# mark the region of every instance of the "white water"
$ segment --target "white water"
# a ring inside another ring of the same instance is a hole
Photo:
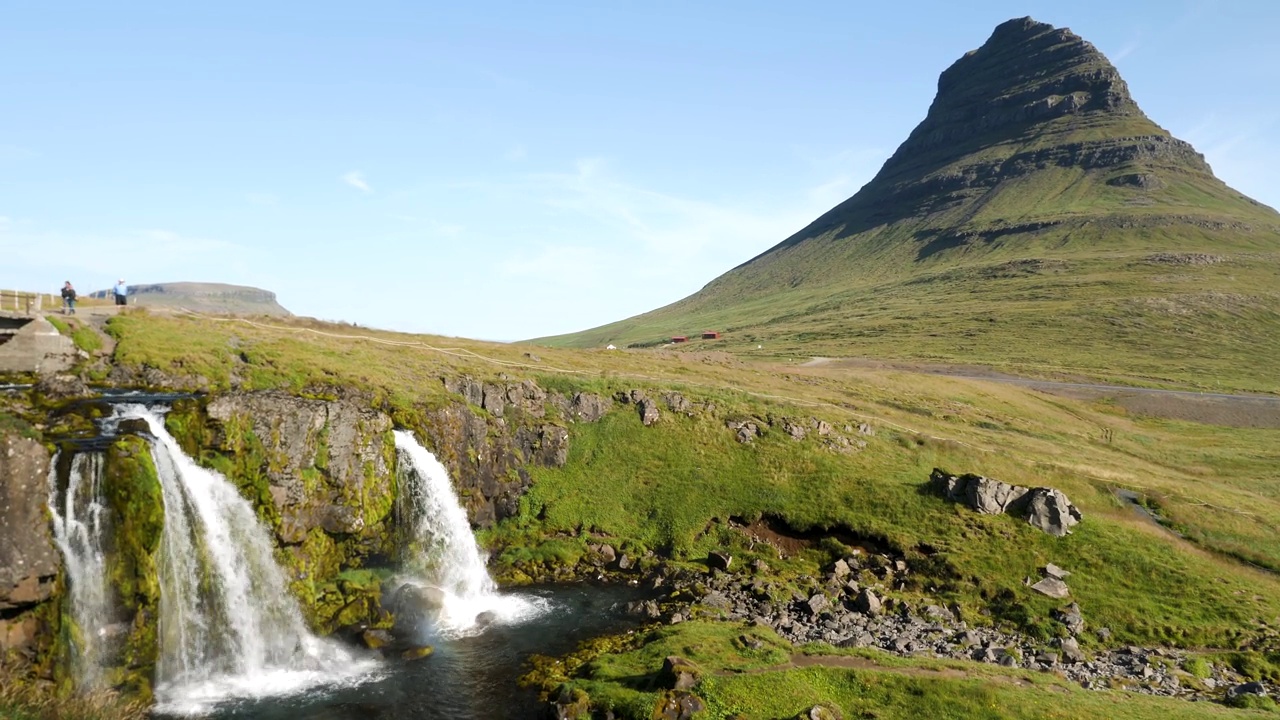
[[[110,610],[105,579],[105,558],[103,550],[105,511],[102,501],[102,481],[103,459],[101,454],[85,452],[75,455],[72,461],[65,495],[59,499],[56,455],[49,472],[49,503],[55,540],[63,556],[73,615],[80,632],[73,640],[72,665],[78,689],[86,691],[99,688],[102,683],[102,659],[111,640],[108,627]]]
[[[160,655],[156,670],[157,711],[165,713],[199,714],[220,701],[242,697],[258,697],[288,694],[316,686],[355,683],[376,665],[330,641],[316,637],[307,630],[296,602],[288,591],[284,574],[274,561],[272,540],[251,506],[222,475],[201,467],[185,455],[158,415],[140,405],[126,405],[117,410],[121,416],[144,419],[154,437],[150,442],[163,493],[165,520],[159,563],[161,590],[159,630]]]
[[[397,430],[394,434],[401,461],[400,516],[411,532],[406,568],[423,583],[443,590],[444,600],[437,620],[437,630],[446,636],[464,636],[479,632],[488,623],[477,621],[482,614],[487,614],[491,622],[507,624],[525,621],[546,611],[546,603],[542,599],[500,594],[486,567],[486,559],[477,546],[465,510],[459,502],[446,469],[409,431]]]

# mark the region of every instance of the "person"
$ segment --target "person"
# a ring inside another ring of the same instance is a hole
[[[63,314],[75,314],[75,303],[77,295],[70,281],[66,281],[61,291],[61,295],[63,302]]]
[[[127,296],[128,290],[124,279],[119,279],[117,284],[114,288],[114,292],[115,304],[118,306],[123,306],[127,305]]]

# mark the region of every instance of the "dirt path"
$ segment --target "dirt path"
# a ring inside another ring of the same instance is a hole
[[[1280,395],[1214,393],[1111,385],[1081,381],[1060,381],[1033,379],[1006,374],[984,366],[880,361],[862,358],[828,358],[816,357],[801,366],[828,369],[896,370],[1015,385],[1052,394],[1086,400],[1110,399],[1133,414],[1241,428],[1280,428]]]

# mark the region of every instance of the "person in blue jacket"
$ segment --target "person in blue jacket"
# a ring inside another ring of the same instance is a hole
[[[118,306],[123,306],[127,305],[127,298],[128,290],[124,279],[120,279],[114,288],[114,292],[115,304]]]

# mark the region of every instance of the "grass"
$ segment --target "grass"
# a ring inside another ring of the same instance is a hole
[[[0,670],[0,720],[142,720],[150,715],[145,704],[124,699],[112,693],[105,692],[67,697],[59,697],[49,689],[41,686],[28,679],[16,677],[6,670]]]
[[[611,709],[619,718],[649,718],[659,699],[663,683],[659,671],[666,656],[678,655],[702,671],[693,691],[707,703],[706,718],[793,718],[821,703],[841,709],[843,716],[907,720],[917,718],[989,718],[993,720],[1103,717],[1127,720],[1255,717],[1260,715],[1205,703],[1195,703],[1123,692],[1099,693],[1083,689],[1056,676],[963,661],[896,658],[877,651],[828,652],[820,658],[791,658],[789,646],[769,631],[718,623],[691,622],[652,631],[636,643],[639,647],[595,659],[577,668],[566,680],[570,687],[586,692],[599,707]]]
[[[156,368],[178,383],[218,390],[279,388],[307,396],[332,397],[343,387],[363,392],[368,401],[400,417],[451,402],[441,378],[460,375],[510,382],[529,377],[556,392],[676,391],[716,409],[687,417],[664,411],[657,425],[643,428],[632,406],[618,407],[597,424],[572,423],[569,462],[561,469],[536,469],[518,515],[479,535],[500,564],[571,564],[600,536],[638,557],[651,550],[697,568],[710,550],[728,548],[744,565],[757,556],[774,567],[781,582],[816,573],[842,549],[831,541],[783,560],[767,546],[752,547],[727,524],[730,518],[778,517],[793,527],[870,539],[901,550],[913,566],[912,585],[896,593],[913,602],[925,596],[963,605],[970,622],[1009,625],[1046,640],[1062,630],[1047,617],[1057,603],[1027,591],[1022,580],[1050,561],[1073,571],[1068,585],[1091,627],[1110,627],[1115,643],[1168,644],[1225,651],[1262,642],[1280,614],[1280,579],[1239,561],[1280,569],[1280,547],[1273,541],[1280,524],[1280,429],[1237,429],[1132,415],[1114,402],[1076,400],[994,383],[870,368],[811,367],[713,352],[565,350],[512,345],[365,330],[298,319],[263,324],[132,312],[110,320],[116,362],[128,368]],[[952,696],[973,713],[994,699],[1005,717],[1039,717],[1059,691],[1007,686],[988,678],[894,678],[870,669],[809,669],[717,678],[712,697],[726,708],[774,686],[832,688],[833,696],[886,717],[924,711]],[[1083,510],[1086,519],[1073,535],[1056,540],[1011,517],[980,516],[923,491],[929,470],[974,471],[1012,483],[1059,487]],[[828,421],[841,433],[866,421],[876,430],[860,453],[835,453],[813,435],[796,442],[775,426],[749,446],[736,443],[726,419]],[[1116,487],[1136,491],[1188,539],[1153,525],[1116,497]],[[1071,691],[1068,717],[1110,712],[1109,700]],[[1115,713],[1163,713],[1166,706],[1149,699],[1123,700]],[[1265,656],[1247,652],[1240,661],[1267,676]],[[758,717],[782,717],[799,711],[767,704]],[[859,706],[854,697],[884,698]]]
[[[89,325],[81,322],[52,315],[47,315],[46,319],[61,335],[70,337],[77,348],[87,353],[92,354],[102,349],[104,345],[101,335]]]

